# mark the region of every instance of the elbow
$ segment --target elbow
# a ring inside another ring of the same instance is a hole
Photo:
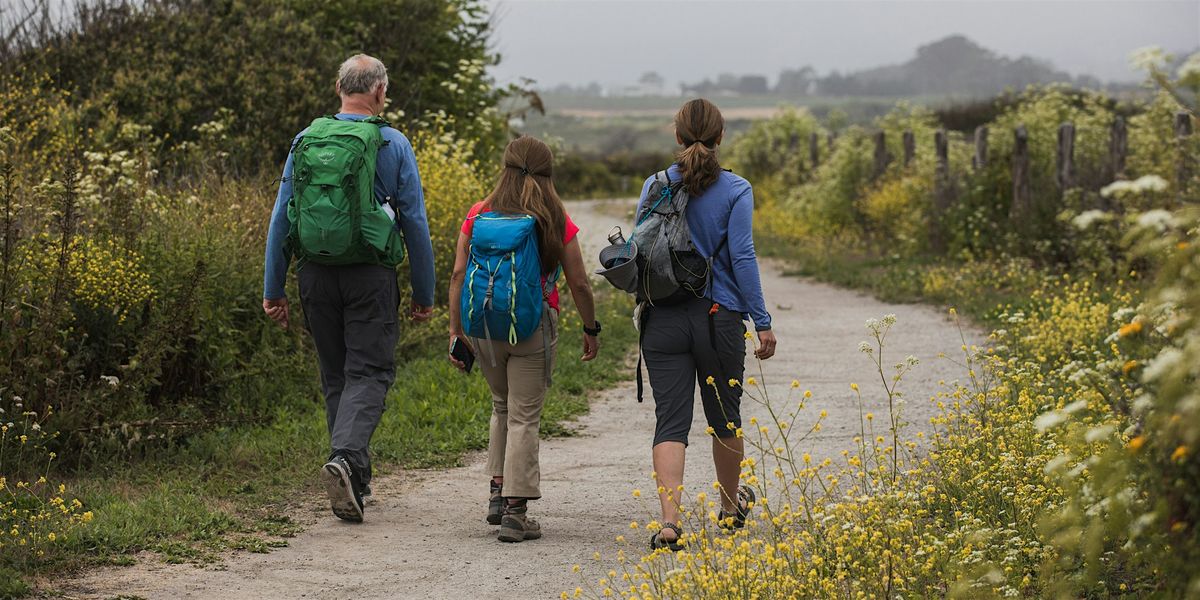
[[[590,282],[585,278],[577,280],[568,280],[567,284],[573,296],[577,298],[582,297],[590,297],[592,293]]]

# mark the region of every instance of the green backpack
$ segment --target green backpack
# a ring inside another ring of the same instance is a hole
[[[361,121],[322,117],[314,120],[293,149],[293,191],[287,210],[290,226],[288,238],[293,252],[301,262],[310,260],[325,265],[376,264],[393,267],[403,261],[405,254],[404,238],[374,194],[377,154],[385,143],[379,129],[389,124],[375,116]]]

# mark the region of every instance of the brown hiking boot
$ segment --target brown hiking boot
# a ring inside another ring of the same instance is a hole
[[[497,484],[494,480],[490,482],[490,491],[489,504],[486,522],[492,525],[499,525],[501,524],[505,506],[505,501],[502,496],[502,486]]]
[[[497,539],[503,542],[518,542],[540,538],[542,534],[538,522],[527,516],[527,506],[521,506],[506,506],[501,521],[501,528]]]

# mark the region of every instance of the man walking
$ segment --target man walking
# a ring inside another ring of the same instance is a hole
[[[421,184],[412,147],[405,136],[377,117],[385,106],[388,79],[385,66],[375,58],[360,54],[347,59],[340,67],[336,87],[342,107],[336,116],[319,118],[295,138],[286,163],[270,223],[265,256],[263,310],[284,328],[290,324],[290,309],[283,287],[291,257],[296,256],[301,301],[305,322],[316,346],[332,451],[320,474],[336,517],[357,523],[363,520],[363,497],[370,493],[371,468],[368,444],[385,408],[385,397],[395,377],[394,349],[398,339],[399,290],[394,267],[409,253],[412,299],[409,316],[414,321],[429,320],[434,298],[434,264]]]

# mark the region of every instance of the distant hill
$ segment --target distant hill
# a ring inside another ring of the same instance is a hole
[[[917,48],[915,57],[902,64],[884,66],[848,73],[833,71],[821,77],[810,65],[786,70],[779,75],[775,85],[768,90],[759,91],[751,84],[766,78],[761,76],[722,74],[715,79],[682,86],[684,94],[702,94],[747,96],[769,93],[787,97],[808,96],[879,96],[894,97],[917,96],[946,96],[989,97],[1010,88],[1020,89],[1032,84],[1063,82],[1082,87],[1100,88],[1103,84],[1094,77],[1086,75],[1076,77],[1057,69],[1050,62],[1026,56],[1011,58],[999,55],[962,35],[953,35]]]
[[[961,35],[954,35],[919,47],[914,58],[902,64],[879,67],[844,75],[835,72],[816,81],[816,93],[823,95],[882,95],[895,96],[918,95],[953,95],[986,96],[1000,92],[1007,88],[1021,88],[1031,84],[1064,82],[1097,87],[1101,83],[1089,75],[1076,78],[1065,72],[1056,69],[1048,62],[1025,56],[1014,59],[998,55]]]

